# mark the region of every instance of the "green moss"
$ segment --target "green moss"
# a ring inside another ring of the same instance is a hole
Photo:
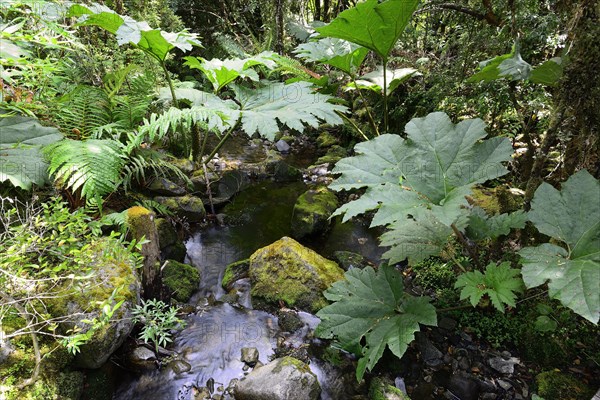
[[[315,189],[311,189],[299,196],[295,204],[293,214],[291,226],[293,237],[300,238],[325,231],[329,225],[329,218],[338,206],[338,200],[334,193],[329,190],[325,187],[320,187]]]
[[[225,270],[222,280],[222,287],[227,290],[231,290],[231,285],[236,281],[248,277],[249,263],[249,259],[245,259],[228,265]]]
[[[273,370],[274,374],[275,373],[281,372],[282,368],[288,366],[293,366],[297,369],[303,373],[308,373],[313,374],[309,366],[305,363],[293,357],[287,356],[278,360],[278,365]]]
[[[324,156],[320,157],[315,163],[315,165],[321,165],[319,164],[329,163],[333,164],[337,162],[341,159],[347,156],[347,150],[341,146],[337,145],[333,145],[327,152]]]
[[[281,300],[289,306],[305,309],[314,313],[328,304],[322,293],[335,282],[343,278],[343,270],[334,262],[326,259],[290,238],[285,237],[272,244],[256,251],[250,258],[250,274],[253,284],[251,293],[253,297],[261,298],[269,303],[277,305]]]
[[[395,387],[388,381],[382,378],[376,377],[371,381],[369,388],[369,400],[410,400],[410,398],[399,389]]]
[[[499,186],[493,189],[483,188],[477,188],[473,189],[473,194],[469,201],[472,205],[480,207],[485,210],[488,214],[492,215],[511,212],[520,209],[523,204],[523,197],[510,191],[506,186]]]
[[[322,131],[317,138],[317,144],[319,148],[323,148],[330,147],[334,145],[338,144],[338,139],[328,131]]]
[[[193,293],[193,292],[197,290],[200,283],[200,273],[195,267],[172,260],[168,260],[163,270],[163,283],[173,298],[180,302],[187,302]]]
[[[588,400],[594,395],[595,391],[591,388],[569,375],[556,370],[541,373],[536,376],[536,380],[538,387],[537,394],[547,400]]]

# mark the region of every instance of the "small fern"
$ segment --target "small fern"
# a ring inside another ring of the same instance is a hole
[[[62,98],[54,115],[54,122],[60,127],[62,131],[68,135],[75,136],[79,139],[87,139],[93,136],[98,129],[111,123],[112,121],[110,102],[104,90],[96,87],[80,85]]]
[[[60,187],[67,189],[74,193],[79,193],[81,198],[90,199],[98,199],[116,190],[122,182],[121,174],[126,162],[126,157],[124,153],[124,146],[119,142],[111,139],[99,140],[94,139],[83,141],[78,141],[67,139],[46,147],[44,151],[50,162],[49,173],[54,176],[55,183]]]

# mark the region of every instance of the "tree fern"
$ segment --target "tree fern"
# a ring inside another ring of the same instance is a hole
[[[116,190],[122,180],[122,171],[126,161],[123,145],[119,142],[111,139],[78,141],[68,139],[49,146],[44,150],[50,162],[49,173],[54,176],[55,183],[61,187],[68,189],[86,199],[98,199]]]

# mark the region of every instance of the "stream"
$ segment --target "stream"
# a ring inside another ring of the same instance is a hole
[[[214,380],[215,394],[222,394],[232,379],[239,379],[248,373],[243,370],[244,364],[240,359],[242,347],[253,347],[259,350],[259,361],[265,364],[270,361],[279,340],[284,338],[287,345],[296,347],[314,341],[310,334],[319,322],[318,317],[302,312],[298,314],[305,326],[292,334],[283,334],[279,329],[277,317],[266,312],[252,309],[249,294],[249,281],[243,280],[237,284],[241,307],[217,301],[226,294],[220,284],[225,268],[229,264],[249,257],[254,251],[288,235],[295,201],[308,188],[303,182],[281,183],[262,181],[247,188],[233,198],[221,211],[225,215],[224,226],[214,225],[197,229],[186,242],[187,254],[185,262],[198,269],[202,277],[200,287],[188,303],[197,310],[186,318],[186,327],[175,334],[173,344],[169,348],[180,355],[180,359],[192,367],[187,371],[177,373],[169,364],[137,375],[130,374],[122,376],[113,399],[163,399],[192,400],[197,388],[207,386],[208,380]],[[326,236],[302,242],[328,259],[338,250],[358,252],[373,263],[377,263],[383,253],[377,245],[377,232],[368,229],[367,223],[343,223],[334,220],[333,226]],[[341,373],[330,365],[311,356],[310,366],[320,382],[323,400],[346,398],[344,378]],[[253,152],[243,151],[236,156],[254,158]]]

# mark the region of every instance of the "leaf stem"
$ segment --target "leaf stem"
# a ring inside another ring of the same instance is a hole
[[[355,87],[358,92],[361,99],[367,112],[371,126],[377,137],[380,135],[379,130],[366,100],[363,94],[361,89],[359,88],[355,78],[354,74],[352,74],[351,77]]]
[[[166,79],[172,96],[172,99],[174,107],[178,108],[178,102],[175,91],[174,86],[164,61],[160,59],[160,64],[165,74]]]
[[[351,124],[364,139],[366,141],[370,140],[369,139],[364,133],[356,124],[354,121],[353,121],[348,117],[342,113],[338,113],[341,117]]]
[[[210,154],[205,160],[205,162],[209,162],[217,153],[231,135],[236,127],[237,127],[239,123],[239,118],[238,121],[233,125],[231,127],[221,139],[220,141],[213,150]]]
[[[387,81],[387,61],[385,58],[383,61],[383,90],[384,112],[384,133],[388,133],[388,104]]]

